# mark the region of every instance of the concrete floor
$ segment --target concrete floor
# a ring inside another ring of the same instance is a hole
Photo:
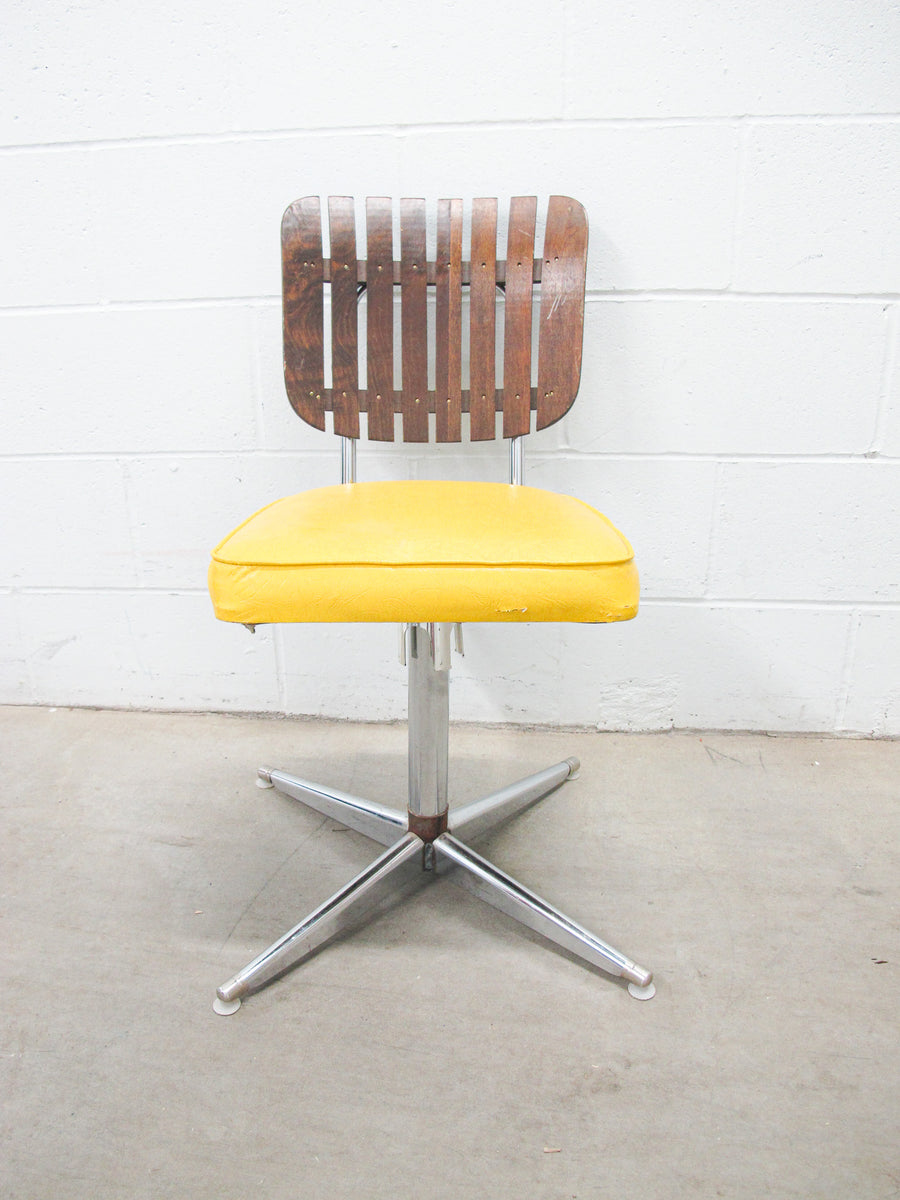
[[[405,728],[214,716],[10,708],[0,711],[2,762],[2,1139],[0,1195],[11,1198],[392,1198],[797,1197],[885,1200],[900,1195],[900,743],[718,734],[628,735],[453,729],[451,797],[461,802],[573,753],[582,758],[582,775],[478,845],[503,868],[656,973],[657,998],[645,1003],[442,879],[333,945],[223,1019],[212,1014],[213,989],[376,855],[374,844],[253,783],[257,764],[279,766],[402,808],[405,794]]]

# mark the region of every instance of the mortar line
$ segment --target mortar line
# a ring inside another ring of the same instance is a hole
[[[881,452],[886,440],[892,386],[898,366],[898,356],[900,356],[900,308],[890,305],[886,315],[886,341],[871,448],[871,454],[881,457]]]
[[[1,156],[55,152],[92,151],[178,146],[210,145],[312,138],[380,137],[390,139],[424,134],[527,131],[549,132],[565,130],[603,129],[725,127],[739,120],[764,126],[791,125],[832,125],[847,126],[897,123],[900,118],[900,112],[852,113],[795,113],[753,114],[737,111],[732,113],[701,115],[638,116],[534,118],[498,118],[449,122],[387,123],[375,125],[320,125],[143,135],[22,143],[6,143],[0,146]]]
[[[657,596],[641,596],[641,607],[677,607],[755,609],[797,611],[822,610],[850,612],[857,611],[900,611],[900,600],[848,598],[839,599],[726,597],[713,595],[693,596]],[[207,588],[162,584],[139,586],[122,584],[90,586],[64,585],[22,585],[7,589],[6,593],[15,596],[39,595],[46,596],[109,595],[159,595],[189,598],[208,596]],[[276,631],[280,625],[276,623],[270,627]]]
[[[838,685],[835,709],[834,729],[838,731],[844,729],[850,697],[849,693],[852,670],[855,663],[858,634],[861,623],[862,611],[858,609],[851,610],[845,646],[840,679]]]
[[[743,239],[745,204],[745,190],[749,136],[749,127],[745,118],[737,124],[737,156],[732,229],[731,258],[729,266],[729,282],[727,291],[732,294],[737,276],[740,263],[740,255]]]
[[[728,464],[749,463],[787,465],[833,464],[838,465],[867,464],[877,467],[887,467],[900,462],[899,456],[879,454],[874,459],[870,450],[851,453],[824,452],[803,454],[762,452],[622,451],[581,450],[570,446],[564,453],[553,449],[531,449],[528,454],[528,462],[558,463],[562,461],[591,463],[634,462],[661,463],[669,461],[704,463],[711,462]],[[109,461],[134,462],[174,459],[185,462],[215,459],[245,459],[249,457],[275,460],[334,459],[337,447],[332,443],[328,445],[285,449],[250,446],[243,449],[215,449],[205,450],[172,448],[126,451],[119,449],[52,452],[44,451],[0,453],[0,462],[12,464],[67,462],[96,462]],[[430,442],[430,454],[421,456],[428,459],[442,454],[446,462],[460,456],[473,461],[463,448],[455,451]],[[417,456],[399,443],[384,443],[394,448],[372,458],[389,457],[395,452],[405,461]],[[505,460],[503,451],[498,449],[495,455],[485,455],[484,463]]]
[[[848,304],[863,305],[892,304],[900,302],[900,292],[865,293],[817,292],[756,292],[748,290],[734,290],[691,288],[652,289],[592,289],[586,292],[587,304],[638,302],[666,302],[694,301],[727,303],[758,302],[776,304]],[[110,313],[201,310],[249,307],[259,309],[281,307],[281,296],[274,293],[228,297],[206,297],[149,299],[61,304],[0,306],[0,318],[16,319],[73,315],[102,315]]]

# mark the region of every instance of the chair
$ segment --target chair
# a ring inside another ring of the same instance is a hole
[[[564,915],[471,849],[467,842],[561,786],[579,767],[571,757],[458,809],[448,807],[448,682],[453,632],[461,651],[461,623],[503,621],[605,622],[630,619],[638,609],[638,580],[630,545],[602,514],[572,498],[524,486],[523,439],[533,425],[544,429],[565,415],[579,389],[588,229],[583,207],[572,199],[555,195],[548,201],[542,254],[535,256],[537,199],[518,196],[509,203],[505,261],[497,257],[498,201],[478,198],[471,204],[469,261],[463,260],[463,204],[445,199],[437,202],[435,260],[426,257],[426,203],[416,198],[399,201],[400,260],[394,261],[392,202],[378,197],[365,201],[366,257],[357,258],[355,205],[349,197],[328,199],[328,256],[324,256],[321,201],[309,196],[289,206],[282,222],[284,370],[288,399],[299,417],[322,431],[329,421],[341,441],[341,483],[277,500],[241,524],[213,550],[208,582],[217,618],[238,623],[373,621],[400,622],[409,689],[408,809],[405,814],[274,769],[259,768],[258,780],[388,847],[373,863],[217,990],[216,1011],[234,1012],[244,996],[275,979],[397,888],[447,872],[456,882],[589,963],[623,980],[639,999],[653,995],[652,975]],[[356,451],[363,415],[370,440],[454,443],[503,437],[510,444],[510,483],[425,480],[356,482]],[[359,386],[361,295],[365,295],[365,387]],[[399,388],[395,388],[395,296],[400,298]],[[469,289],[468,349],[463,324],[463,289]],[[331,380],[326,379],[326,323],[330,333]],[[502,338],[502,384],[497,386],[497,343]],[[428,289],[434,289],[434,320],[428,320]]]

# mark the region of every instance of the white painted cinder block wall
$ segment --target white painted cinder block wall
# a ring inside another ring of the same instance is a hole
[[[308,192],[438,196],[567,192],[585,203],[592,226],[582,395],[566,422],[529,441],[528,482],[578,495],[606,511],[635,543],[644,586],[640,618],[622,626],[472,626],[452,684],[453,715],[477,721],[545,722],[629,729],[712,727],[900,734],[900,8],[883,2],[712,3],[460,0],[306,3],[224,0],[132,6],[97,0],[68,5],[11,0],[6,9],[0,85],[0,340],[2,535],[0,542],[0,699],[6,702],[265,711],[392,719],[406,710],[394,627],[285,627],[249,633],[214,621],[204,587],[208,549],[238,520],[277,495],[336,480],[337,445],[290,414],[280,377],[279,219],[287,203]],[[451,450],[429,465],[419,452],[362,447],[360,477],[454,473],[504,479],[505,451],[478,449],[469,467]]]

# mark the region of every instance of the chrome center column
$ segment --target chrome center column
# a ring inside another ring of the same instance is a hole
[[[408,679],[409,683],[409,758],[408,829],[428,844],[447,828],[448,791],[449,681],[451,624],[435,623],[427,625],[409,625]]]

